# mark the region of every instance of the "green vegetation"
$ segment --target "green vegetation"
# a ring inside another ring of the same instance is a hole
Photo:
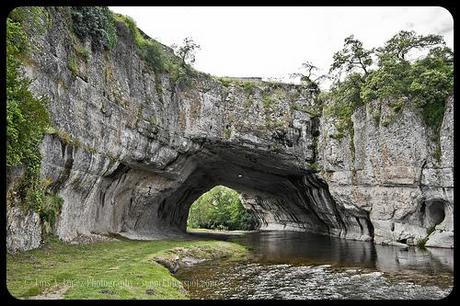
[[[330,69],[330,72],[337,72],[339,75],[344,72],[346,73],[350,73],[357,69],[362,70],[366,77],[369,73],[368,69],[373,64],[372,56],[374,49],[367,50],[363,46],[362,42],[356,39],[352,35],[344,39],[344,48],[333,55],[333,62]]]
[[[263,86],[269,85],[269,83],[256,80],[247,79],[241,79],[230,77],[215,77],[216,80],[220,82],[223,86],[228,87],[231,85],[235,86],[240,87],[244,90],[247,96],[249,96],[254,93],[257,88],[259,88],[259,89]]]
[[[164,266],[154,261],[154,258],[163,257],[170,254],[180,254],[179,249],[192,254],[196,257],[205,259],[216,258],[220,255],[231,256],[235,255],[241,257],[246,251],[242,246],[227,242],[215,241],[188,241],[172,240],[150,241],[113,241],[76,245],[67,244],[52,238],[45,246],[39,249],[13,255],[7,254],[7,286],[10,293],[18,298],[26,298],[62,288],[65,299],[183,299],[187,298],[182,285]]]
[[[177,257],[179,257],[179,263],[182,258],[192,259],[197,261],[222,259],[239,260],[245,258],[247,254],[247,249],[238,244],[222,241],[211,241],[210,243],[203,242],[205,241],[186,247],[178,247],[162,250],[149,257],[152,260],[159,263],[167,268],[173,273]]]
[[[252,98],[248,96],[244,101],[243,103],[243,107],[247,110],[251,108],[254,104],[255,102]]]
[[[78,74],[78,68],[77,61],[74,55],[72,54],[70,54],[68,59],[67,66],[72,73],[73,76],[77,76]]]
[[[241,82],[241,85],[247,96],[249,96],[254,93],[254,92],[257,87],[255,83],[250,81],[244,81],[246,82]]]
[[[63,143],[67,145],[71,145],[77,147],[81,146],[81,142],[77,139],[73,137],[69,134],[67,132],[51,127],[49,127],[45,129],[45,133],[50,135],[54,135],[61,139]]]
[[[226,139],[230,139],[232,131],[230,128],[225,128],[224,131],[224,138]]]
[[[228,230],[249,230],[254,229],[256,222],[255,217],[243,207],[238,192],[224,186],[216,186],[196,200],[191,206],[187,225],[191,228],[202,228]]]
[[[275,98],[271,95],[267,95],[267,94],[263,96],[263,104],[264,108],[266,111],[270,111],[271,110],[273,106],[276,102]]]
[[[44,224],[46,233],[50,233],[50,229],[54,228],[55,223],[57,218],[60,213],[62,206],[64,202],[62,198],[56,195],[52,194],[45,194],[43,195],[44,199],[43,204],[38,208],[38,212],[41,219]],[[45,184],[48,181],[44,180]],[[45,190],[46,186],[45,187],[41,190]]]
[[[325,108],[325,115],[335,117],[338,133],[332,137],[339,139],[353,131],[352,115],[357,108],[373,101],[378,101],[371,113],[377,124],[380,122],[382,104],[390,107],[391,113],[381,122],[383,126],[387,126],[394,121],[398,114],[407,104],[420,110],[426,125],[432,128],[435,142],[439,143],[439,132],[443,117],[446,101],[449,95],[453,93],[453,52],[446,46],[441,36],[435,35],[418,35],[414,32],[401,31],[387,41],[382,48],[365,49],[360,41],[351,36],[346,38],[343,50],[335,53],[330,73],[335,73],[335,81],[330,91],[324,95],[330,102]],[[424,54],[413,60],[407,59],[407,54],[416,48]],[[440,158],[440,146],[436,146],[435,158]],[[345,76],[341,77],[344,72]]]
[[[418,240],[416,244],[419,248],[425,248],[426,243],[429,239],[429,237],[435,230],[436,225],[435,225],[428,227],[426,230],[426,234],[425,238],[421,239]]]
[[[440,141],[437,141],[435,144],[435,149],[433,154],[435,159],[439,162],[441,160],[442,154]]]
[[[195,61],[195,53],[197,49],[200,49],[200,46],[196,43],[195,43],[191,37],[186,37],[183,42],[182,46],[174,45],[172,46],[175,51],[177,55],[181,60],[184,67],[188,64],[193,64]]]
[[[314,171],[320,171],[321,169],[320,165],[318,163],[314,162],[310,164],[310,169]]]
[[[20,8],[14,10],[7,19],[7,168],[19,166],[24,167],[25,173],[18,187],[17,193],[22,207],[26,210],[32,209],[39,213],[44,225],[53,226],[62,204],[62,199],[47,191],[46,186],[40,179],[40,172],[41,158],[39,147],[46,129],[49,127],[49,115],[46,107],[47,99],[43,97],[37,98],[29,90],[30,81],[19,72],[22,59],[27,56],[29,49],[28,37],[24,29],[23,25],[26,8]]]
[[[88,63],[90,55],[90,50],[83,46],[83,43],[77,37],[74,33],[71,32],[70,39],[73,49],[69,50],[67,62],[67,66],[71,72],[73,76],[79,76],[87,82],[88,77],[84,75],[80,72],[79,66],[83,63]]]
[[[352,73],[344,81],[331,88],[331,90],[328,94],[328,98],[333,102],[325,106],[324,111],[325,115],[336,118],[336,126],[338,133],[343,136],[347,132],[351,131],[353,128],[352,116],[356,108],[364,104],[363,103],[360,97],[361,89],[361,85],[363,82],[363,77],[357,73]]]
[[[86,61],[87,61],[90,55],[90,50],[84,47],[79,44],[75,44],[77,45],[74,45],[77,56],[78,56]]]
[[[71,8],[71,13],[73,24],[73,29],[75,33],[80,39],[84,39],[88,37],[91,39],[92,48],[98,48],[102,47],[107,49],[111,49],[116,45],[117,39],[117,34],[113,15],[107,7],[92,7],[79,6]]]
[[[23,31],[27,33],[36,34],[45,34],[50,27],[51,27],[52,21],[46,7],[40,7],[32,6],[30,7],[18,7],[11,11],[8,17],[16,22],[20,23]],[[35,46],[31,45],[28,47],[32,48]]]
[[[22,75],[18,70],[21,64],[20,60],[26,56],[29,48],[28,38],[22,27],[21,23],[13,19],[13,13],[7,19],[7,127],[7,166],[13,166],[40,159],[38,148],[40,142],[45,128],[49,123],[48,113],[46,107],[47,101],[44,97],[38,98],[34,97],[28,89],[31,81]]]
[[[100,152],[95,148],[89,145],[83,143],[78,139],[72,136],[68,133],[62,130],[51,127],[47,127],[44,132],[49,135],[53,135],[57,137],[61,140],[63,144],[72,146],[77,148],[81,148],[86,151],[95,154],[103,154],[111,158],[110,152],[103,152],[105,153]]]
[[[428,240],[427,236],[426,238],[420,239],[418,240],[416,244],[417,246],[418,247],[422,249],[425,249],[426,247],[426,243]]]
[[[141,56],[154,71],[158,73],[169,73],[173,81],[180,83],[188,83],[187,81],[195,72],[191,66],[186,63],[186,59],[194,58],[193,51],[200,47],[190,40],[185,41],[185,46],[178,47],[178,51],[182,57],[182,58],[175,56],[172,51],[155,40],[149,38],[140,32],[136,25],[135,21],[131,17],[115,14],[115,19],[120,22],[122,22],[128,27],[132,34]]]
[[[431,235],[435,230],[436,225],[433,225],[426,229],[426,232],[427,236]]]
[[[233,80],[229,78],[223,77],[217,77],[219,78],[215,78],[225,87],[229,87],[232,84]]]
[[[315,97],[319,95],[320,93],[320,86],[319,88],[320,81],[326,77],[325,75],[316,76],[315,70],[316,71],[319,69],[310,62],[308,61],[304,63],[302,63],[302,69],[306,72],[300,73],[293,73],[290,78],[299,77],[300,77],[301,84]]]
[[[385,43],[384,47],[368,50],[363,48],[362,43],[351,36],[345,39],[345,48],[335,54],[331,72],[348,73],[343,80],[337,79],[328,95],[334,102],[328,107],[327,114],[337,117],[339,130],[348,129],[351,123],[351,115],[356,108],[375,100],[380,101],[379,110],[375,112],[375,118],[379,117],[381,103],[388,103],[394,113],[398,113],[408,103],[420,109],[426,124],[432,128],[436,135],[439,131],[444,112],[444,106],[447,98],[453,91],[453,53],[445,44],[441,36],[435,35],[417,35],[413,32],[401,31]],[[410,62],[406,57],[412,49],[423,49],[427,54]],[[377,68],[372,71],[371,66],[374,62],[373,57],[377,57]],[[396,116],[392,116],[386,124],[390,123]]]
[[[270,130],[281,129],[285,128],[287,125],[286,121],[283,120],[273,119],[269,116],[266,116],[266,123],[265,125],[266,129]]]
[[[291,74],[291,78],[299,77],[303,90],[308,92],[309,100],[313,102],[311,105],[303,105],[296,103],[291,104],[291,110],[307,113],[312,117],[318,117],[322,115],[323,109],[323,102],[325,99],[325,95],[320,89],[320,82],[324,79],[329,77],[325,75],[317,75],[318,68],[308,61],[302,64],[303,73],[295,73]],[[300,92],[296,92],[293,98],[297,100],[300,98]]]
[[[169,73],[173,81],[186,84],[190,81],[188,77],[196,73],[187,62],[193,63],[195,59],[194,51],[200,48],[191,38],[186,38],[183,45],[176,48],[177,56],[175,56],[173,51],[155,40],[149,38],[138,29],[133,19],[127,16],[112,13],[107,7],[86,7],[72,7],[70,11],[73,23],[73,31],[80,40],[90,38],[93,49],[99,48],[112,49],[117,44],[117,39],[116,22],[121,22],[125,24],[132,34],[141,56],[154,71],[158,73]],[[88,51],[77,47],[76,51],[78,55],[86,59],[89,55]],[[74,71],[75,65],[69,61],[69,68]]]

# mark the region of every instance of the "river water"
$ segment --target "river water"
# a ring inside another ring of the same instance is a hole
[[[375,245],[370,242],[354,241],[301,232],[267,231],[265,232],[250,232],[237,235],[211,234],[200,233],[195,235],[201,238],[221,239],[242,244],[251,249],[249,258],[242,260],[216,260],[180,269],[175,276],[182,281],[192,299],[441,299],[450,294],[453,286],[453,250],[433,248],[423,249],[412,247],[405,249],[400,247]]]

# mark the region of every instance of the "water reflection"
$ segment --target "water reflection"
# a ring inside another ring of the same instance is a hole
[[[296,232],[266,231],[268,232],[253,232],[238,236],[220,236],[224,239],[240,243],[250,248],[255,261],[262,263],[316,264],[331,264],[337,266],[355,266],[378,269],[383,272],[394,272],[413,269],[429,273],[448,272],[453,272],[453,249],[437,249],[433,248],[423,249],[412,247],[406,249],[398,247],[376,245],[370,242],[347,240],[308,233]]]
[[[241,235],[232,235],[201,233],[194,235],[201,239],[206,238],[228,240],[242,244],[252,250],[248,260],[238,262],[214,261],[179,270],[175,277],[181,280],[192,298],[199,299],[373,299],[439,299],[448,295],[453,285],[453,249],[421,249],[414,247],[405,248],[376,245],[370,242],[346,240],[303,232],[268,231],[245,233]]]
[[[412,270],[423,271],[432,274],[443,272],[453,272],[453,251],[449,249],[440,249],[432,248],[422,249],[414,247],[403,249],[397,247],[383,246],[375,246],[377,256],[376,261],[376,268],[381,271],[386,272],[398,272],[402,270]]]

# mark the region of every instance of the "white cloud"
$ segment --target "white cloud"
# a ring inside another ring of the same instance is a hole
[[[111,11],[131,16],[145,33],[167,45],[180,42],[189,35],[202,47],[197,53],[195,67],[199,70],[219,76],[253,76],[283,78],[286,82],[290,73],[297,72],[302,62],[309,60],[326,72],[331,64],[333,53],[342,48],[344,38],[351,34],[362,41],[366,47],[379,46],[400,30],[413,30],[420,34],[442,34],[449,47],[453,48],[453,20],[448,11],[441,7],[110,7]]]

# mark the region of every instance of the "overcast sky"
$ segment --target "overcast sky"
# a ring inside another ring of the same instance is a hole
[[[366,48],[380,46],[400,30],[413,30],[420,34],[442,34],[449,47],[453,48],[453,19],[448,11],[440,7],[218,7],[109,7],[112,11],[130,16],[135,20],[139,28],[151,37],[167,45],[181,43],[185,37],[191,37],[201,46],[196,55],[195,69],[218,76],[224,76],[276,78],[288,81],[291,73],[300,72],[301,62],[311,61],[325,73],[331,64],[333,53],[342,49],[344,38],[352,34],[363,42]]]

